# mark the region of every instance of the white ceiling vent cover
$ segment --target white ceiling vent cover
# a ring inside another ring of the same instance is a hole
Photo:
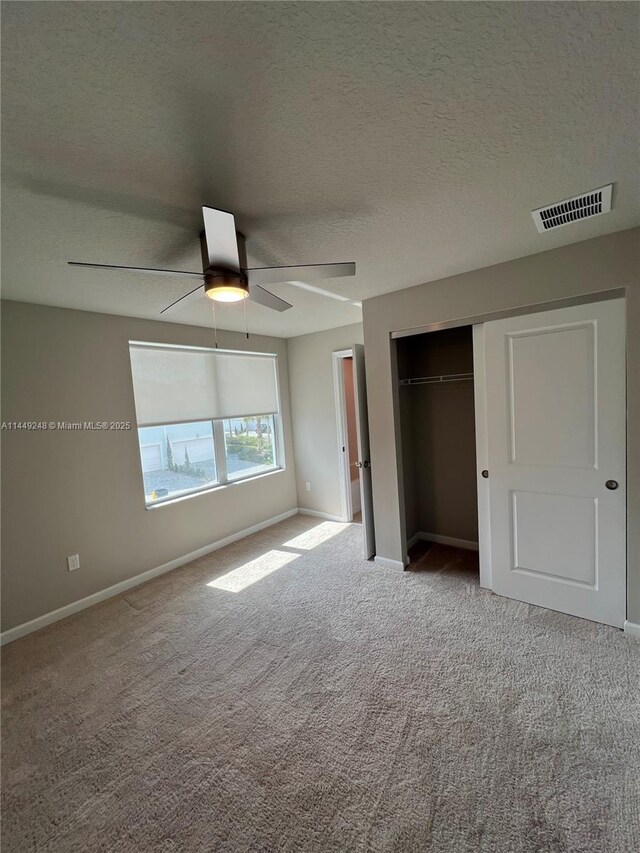
[[[531,214],[539,232],[544,233],[572,222],[611,212],[612,184],[605,186],[533,211]]]

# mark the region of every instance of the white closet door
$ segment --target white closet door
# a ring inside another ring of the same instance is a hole
[[[484,327],[489,508],[489,543],[493,592],[516,599],[622,628],[625,617],[626,534],[625,519],[625,300],[617,299],[485,323]]]

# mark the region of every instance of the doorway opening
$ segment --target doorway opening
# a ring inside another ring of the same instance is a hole
[[[364,349],[363,344],[354,344],[351,348],[333,352],[333,368],[336,416],[339,483],[342,521],[361,523],[363,535],[363,551],[365,559],[371,559],[375,553],[375,534],[373,518],[371,471],[369,456],[369,441]]]
[[[339,461],[342,520],[357,523],[362,522],[358,459],[356,405],[353,358],[352,349],[334,353],[334,375],[336,387],[336,398],[338,429]]]
[[[414,335],[397,340],[397,357],[399,388],[399,406],[408,569],[472,573],[478,576],[478,522],[473,330],[470,325]]]

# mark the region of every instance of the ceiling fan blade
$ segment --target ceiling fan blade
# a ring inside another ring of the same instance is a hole
[[[179,298],[163,309],[160,313],[162,314],[178,306],[182,307],[184,305],[197,301],[205,296],[204,283],[203,283]]]
[[[180,276],[202,279],[204,274],[195,272],[150,268],[132,267],[128,266],[78,262],[68,262],[68,265],[100,269],[126,271],[137,272],[157,275]]]
[[[250,286],[249,295],[250,300],[264,306],[281,312],[289,309],[293,307],[291,304],[271,293],[260,286],[254,284]]]
[[[250,286],[256,284],[271,284],[299,280],[306,282],[355,275],[356,269],[355,262],[290,266],[250,269],[246,270]]]
[[[240,270],[240,264],[234,217],[231,213],[206,206],[202,207],[204,226],[203,261],[204,269],[221,267],[234,270]]]
[[[301,281],[290,281],[288,284],[313,293],[342,302],[349,302],[353,301],[349,297],[342,294],[333,292]]]

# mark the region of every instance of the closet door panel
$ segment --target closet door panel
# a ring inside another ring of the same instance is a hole
[[[523,601],[621,627],[625,617],[625,467],[624,300],[617,299],[487,323],[484,327],[488,482],[492,591]]]

